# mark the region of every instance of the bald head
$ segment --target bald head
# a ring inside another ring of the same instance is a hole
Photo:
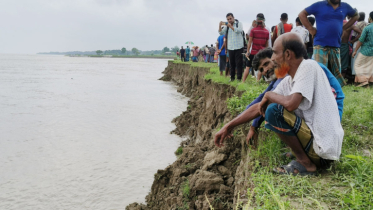
[[[306,57],[307,53],[306,49],[301,37],[298,33],[293,32],[289,32],[282,35],[277,38],[274,44],[274,48],[281,49],[284,53],[287,49],[288,50],[292,51],[297,59]]]

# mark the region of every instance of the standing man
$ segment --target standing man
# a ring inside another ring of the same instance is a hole
[[[213,63],[214,62],[214,58],[215,52],[216,51],[212,43],[211,46],[209,50],[210,52],[210,62]]]
[[[206,45],[204,51],[205,49],[205,53],[206,57],[205,62],[208,63],[210,62],[210,53],[208,45]]]
[[[349,28],[343,31],[342,36],[340,51],[341,57],[341,63],[342,75],[345,79],[347,75],[352,75],[349,70],[350,64],[350,59],[351,61],[350,54],[350,50],[349,52],[350,46],[350,41],[349,43],[350,36],[353,30],[360,38],[361,30],[356,26],[354,25]],[[347,22],[347,20],[344,20],[344,26]]]
[[[285,33],[291,32],[292,28],[293,28],[292,24],[289,24],[287,23],[288,19],[288,15],[287,13],[283,13],[282,15],[281,13],[280,23],[276,26],[272,39],[272,43],[274,43],[277,38],[281,35]]]
[[[247,47],[247,52],[246,56],[248,57],[248,61],[246,66],[250,68],[252,67],[252,61],[254,57],[259,51],[268,47],[269,37],[269,32],[264,26],[265,18],[263,14],[259,13],[257,16],[257,26],[251,30]],[[247,78],[249,71],[247,67],[244,74],[243,83]],[[251,50],[249,49],[252,48]]]
[[[189,47],[188,45],[185,51],[186,57],[185,56],[185,61],[187,61],[188,63],[189,59],[190,53],[191,52]]]
[[[309,32],[309,42],[307,44],[307,54],[309,59],[311,59],[313,55],[313,37]],[[307,18],[311,25],[313,27],[315,23],[315,18],[311,16],[310,16]]]
[[[346,83],[341,74],[341,63],[340,56],[341,38],[343,30],[350,28],[359,18],[357,11],[353,9],[350,5],[339,0],[323,0],[315,3],[303,10],[299,15],[300,20],[314,38],[314,50],[313,57],[317,62],[322,63],[330,70],[340,83],[343,88]],[[311,25],[307,20],[307,15],[314,15],[316,18],[317,29],[311,26]],[[344,26],[343,21],[347,16],[352,17]]]
[[[242,79],[242,65],[243,61],[242,56],[244,45],[244,41],[243,28],[242,23],[237,20],[235,20],[233,14],[229,12],[226,16],[228,22],[227,27],[229,27],[222,30],[221,26],[225,24],[224,22],[220,22],[219,27],[219,34],[222,35],[227,34],[227,48],[229,52],[230,69],[231,77],[231,81],[235,81],[236,71],[237,68],[237,79],[240,80]]]
[[[217,40],[217,52],[219,55],[219,65],[220,75],[223,76],[223,71],[227,70],[226,69],[226,48],[224,40],[225,35],[220,35]],[[227,26],[222,26],[222,28],[226,27]]]
[[[296,27],[290,31],[293,32],[298,33],[300,36],[305,45],[306,49],[307,48],[307,44],[309,41],[309,31],[303,27],[303,25],[298,16],[296,19]]]
[[[184,50],[182,45],[181,47],[180,52],[181,61],[184,62],[185,62],[185,48]]]

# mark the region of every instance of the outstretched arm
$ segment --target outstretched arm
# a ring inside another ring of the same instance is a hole
[[[249,122],[259,116],[259,103],[256,104],[252,106],[234,119],[227,124],[217,133],[216,134],[214,140],[215,145],[220,148],[221,147],[225,145],[223,143],[226,137],[230,137],[232,131],[235,127],[245,123]]]

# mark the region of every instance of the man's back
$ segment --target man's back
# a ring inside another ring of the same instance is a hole
[[[252,55],[256,55],[260,50],[265,48],[268,40],[269,40],[269,31],[265,28],[260,26],[256,26],[258,27],[253,28],[250,33],[250,38],[251,36],[253,41],[251,53]]]
[[[316,17],[317,28],[317,32],[314,38],[314,45],[319,45],[325,47],[334,47],[339,48],[341,44],[341,40],[343,24],[343,21],[347,15],[351,17],[355,15],[356,11],[348,4],[344,2],[341,2],[339,7],[335,9],[326,1],[320,1],[313,4],[305,9],[308,14]]]
[[[185,49],[181,49],[180,52],[181,56],[183,57],[185,53]]]
[[[302,26],[297,26],[297,27],[291,30],[291,32],[295,32],[298,33],[305,44],[309,42],[309,31]]]

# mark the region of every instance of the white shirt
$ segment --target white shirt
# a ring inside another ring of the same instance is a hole
[[[267,27],[264,28],[269,32],[269,34],[268,47],[271,47],[272,49],[271,34],[271,30]],[[250,33],[253,28],[252,24],[246,34],[250,35]],[[249,41],[248,39],[247,41]],[[250,50],[251,52],[251,49]]]
[[[340,156],[344,134],[344,132],[340,122],[340,118],[337,104],[333,94],[330,90],[330,84],[323,70],[315,60],[304,60],[300,65],[293,79],[291,76],[285,77],[273,92],[286,96],[296,93],[302,94],[303,99],[298,108],[293,112],[298,116],[304,120],[314,135],[313,147],[316,153],[322,158],[330,160],[338,160]]]
[[[309,41],[309,31],[302,26],[298,26],[294,28],[290,31],[293,32],[295,32],[299,34],[304,43],[308,43]]]

